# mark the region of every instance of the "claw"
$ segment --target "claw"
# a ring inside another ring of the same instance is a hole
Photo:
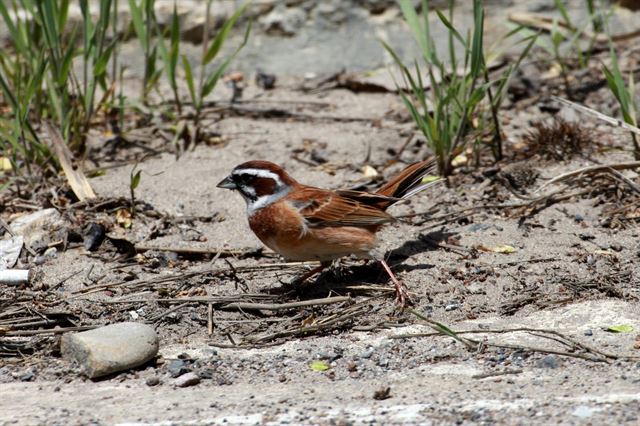
[[[396,302],[400,307],[404,308],[408,304],[413,304],[407,288],[402,282],[398,280],[389,267],[385,260],[381,260],[381,264],[391,279],[395,287],[396,295]]]

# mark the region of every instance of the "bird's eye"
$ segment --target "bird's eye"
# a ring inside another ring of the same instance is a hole
[[[252,180],[253,176],[249,174],[242,174],[237,177],[238,182],[242,184],[247,184]]]

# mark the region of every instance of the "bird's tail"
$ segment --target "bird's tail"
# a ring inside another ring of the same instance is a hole
[[[434,158],[416,163],[409,166],[380,188],[376,193],[383,196],[399,199],[406,199],[441,182],[440,178],[431,179],[425,182],[424,177],[429,174],[437,172],[437,165]]]

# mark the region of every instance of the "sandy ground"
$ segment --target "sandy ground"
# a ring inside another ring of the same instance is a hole
[[[529,98],[509,101],[502,113],[508,159],[494,167],[485,157],[481,168],[461,166],[446,184],[394,207],[390,212],[404,218],[380,231],[381,246],[395,271],[413,293],[415,310],[477,341],[473,348],[440,334],[402,339],[400,335],[434,332],[416,316],[396,308],[382,268],[347,259],[318,282],[292,293],[283,284],[304,270],[302,265],[274,267],[283,260],[264,249],[247,227],[245,208],[240,196],[214,187],[235,165],[251,159],[266,159],[280,164],[303,183],[332,188],[379,184],[366,179],[361,167],[369,164],[387,179],[407,164],[430,155],[420,135],[400,150],[415,129],[396,93],[358,93],[341,88],[308,93],[300,90],[303,78],[281,77],[275,91],[262,91],[250,83],[237,110],[206,115],[203,130],[216,137],[179,155],[154,133],[141,141],[161,151],[138,164],[143,176],[135,195],[155,215],[140,213],[129,230],[117,224],[116,210],[62,209],[67,228],[77,231],[93,220],[107,224],[110,238],[94,253],[76,243],[35,268],[38,278],[31,289],[3,289],[3,297],[33,297],[35,308],[44,312],[48,302],[80,325],[99,325],[128,320],[151,322],[161,337],[160,357],[143,367],[95,381],[84,379],[75,367],[60,358],[55,337],[24,338],[37,352],[24,358],[3,358],[0,367],[0,424],[400,424],[637,424],[640,410],[640,302],[639,231],[632,218],[628,226],[613,226],[606,220],[612,204],[633,200],[628,191],[600,190],[601,181],[575,180],[575,190],[593,185],[594,193],[568,198],[541,208],[490,208],[486,205],[524,203],[496,180],[496,171],[522,160],[541,174],[528,193],[556,175],[588,165],[632,160],[626,136],[565,108],[549,109],[547,99],[537,97],[560,86],[559,78],[528,93]],[[557,162],[515,154],[534,120],[558,114],[593,129],[593,151]],[[145,154],[132,145],[109,152],[108,136],[95,131],[88,168],[117,165],[89,181],[101,197],[128,197],[133,156]],[[279,312],[215,311],[213,334],[207,334],[207,304],[158,302],[164,298],[237,296],[241,300],[257,293],[276,303],[349,295],[350,301],[334,306],[313,306]],[[171,247],[210,250],[210,256],[171,255],[150,249],[133,259],[116,252],[118,238],[156,248]],[[255,346],[250,344],[257,337],[301,328],[353,309],[352,317],[319,333],[275,337]],[[176,361],[202,378],[197,386],[178,389],[172,367]],[[605,87],[586,94],[589,105],[614,105]],[[614,325],[630,325],[634,331],[616,334],[605,330]],[[314,371],[312,361],[325,361],[327,371]],[[593,349],[580,349],[552,332]],[[229,97],[228,89],[219,87],[214,97]],[[286,116],[264,113],[269,108],[287,112]],[[508,244],[511,254],[491,251]],[[637,182],[638,174],[625,170],[625,176]],[[543,74],[528,68],[528,77]],[[157,279],[176,277],[162,284]]]
[[[389,293],[352,292],[357,301],[373,296],[369,312],[324,336],[276,339],[276,346],[248,349],[220,348],[229,332],[238,339],[279,329],[277,325],[264,325],[265,317],[255,317],[256,327],[234,324],[253,317],[217,311],[214,335],[207,337],[204,306],[193,304],[154,324],[161,336],[161,359],[152,365],[94,382],[86,380],[59,358],[46,358],[2,368],[3,377],[0,421],[4,424],[252,424],[306,423],[323,424],[374,423],[635,424],[640,403],[639,361],[612,360],[604,363],[515,349],[470,349],[444,336],[392,340],[393,335],[431,331],[410,314],[398,312]],[[557,331],[610,354],[639,356],[633,345],[637,333],[611,333],[603,330],[612,325],[627,324],[639,328],[637,229],[612,230],[599,226],[601,210],[590,200],[573,199],[546,209],[518,224],[518,219],[487,209],[444,225],[398,223],[381,232],[382,247],[393,254],[395,269],[414,294],[418,310],[456,330],[507,329],[522,327]],[[209,128],[227,138],[225,146],[200,146],[183,154],[178,161],[169,153],[142,163],[143,177],[136,196],[157,210],[179,216],[220,216],[216,222],[193,222],[189,231],[171,226],[166,235],[144,242],[148,245],[253,250],[261,245],[248,229],[241,197],[215,188],[215,184],[236,164],[253,157],[282,163],[299,180],[327,187],[349,186],[363,177],[359,168],[371,146],[370,164],[382,164],[403,142],[408,126],[389,120],[372,127],[371,123],[398,104],[394,95],[362,95],[342,90],[332,91],[322,99],[329,107],[304,106],[309,97],[284,88],[268,96],[274,103],[295,97],[299,111],[317,116],[362,117],[347,123],[319,117],[307,120],[257,120],[240,117],[225,118]],[[128,290],[124,288],[76,296],[70,306],[91,313],[84,323],[102,323],[132,318],[132,311],[142,320],[167,309],[153,302],[155,292]],[[122,272],[109,256],[88,257],[82,248],[65,251],[41,267],[41,281],[51,283],[68,277],[59,290],[61,297],[87,285],[87,271],[107,282],[121,278]],[[465,180],[457,187],[443,187],[393,209],[397,215],[436,209],[439,213],[482,202],[488,180]],[[504,343],[550,350],[567,350],[563,346],[525,332],[470,336],[489,344]],[[226,266],[226,260],[184,260],[169,268],[130,265],[138,278]],[[90,182],[101,196],[119,196],[126,192],[131,166],[113,169]],[[299,268],[270,272],[251,272],[241,275],[250,293],[280,288],[279,279],[291,277]],[[203,288],[209,296],[241,293],[232,279],[223,277],[212,280],[193,279],[169,284],[169,288]],[[194,388],[176,388],[166,365],[186,353],[190,368],[204,378]],[[370,283],[382,289],[386,282],[382,270],[353,263],[342,266],[348,284]],[[310,293],[315,297],[350,293],[340,274]],[[542,163],[544,179],[588,163],[585,159],[559,163]],[[308,146],[317,147],[329,161],[328,166],[311,166],[291,158],[292,153],[308,158]],[[154,222],[140,218],[125,235],[134,241],[143,239]],[[434,248],[423,241],[426,234],[442,242],[454,236],[462,252]],[[463,248],[513,245],[514,254],[482,252],[470,257]],[[279,262],[275,257],[229,259],[236,266]],[[100,301],[144,297],[149,301],[123,305],[105,305]],[[330,369],[319,373],[310,368],[311,361],[325,359]],[[402,154],[408,160],[426,151],[419,143]],[[584,284],[594,279],[615,287],[614,293]],[[36,371],[34,382],[19,381],[24,371]],[[374,393],[389,388],[389,399],[374,400]],[[270,318],[295,321],[288,313]],[[354,331],[353,326],[371,327],[373,331]],[[156,387],[146,384],[154,376],[160,380]]]
[[[333,424],[363,423],[452,424],[490,423],[513,424],[637,424],[640,405],[638,363],[593,364],[559,357],[552,362],[547,358],[508,352],[502,361],[486,354],[474,354],[440,338],[393,340],[389,336],[426,331],[420,326],[410,326],[388,331],[341,334],[337,336],[292,341],[269,349],[249,350],[218,350],[217,357],[231,364],[240,364],[255,372],[238,371],[239,378],[223,386],[205,380],[195,388],[173,388],[170,380],[152,388],[145,384],[146,370],[120,378],[96,382],[76,380],[70,383],[48,382],[3,384],[0,420],[5,424],[264,424],[294,423]],[[454,325],[459,330],[481,324],[493,328],[516,327],[551,328],[579,336],[589,329],[594,330],[593,336],[583,340],[611,351],[628,351],[633,336],[622,338],[599,330],[600,325],[620,321],[637,322],[638,306],[616,301],[604,300],[578,303],[565,307],[512,318],[489,318]],[[186,345],[163,345],[162,354],[168,358],[184,352],[199,358],[211,357],[205,341],[196,337]],[[331,363],[335,376],[309,370],[308,364],[320,351],[340,347],[344,355]],[[523,333],[499,341],[540,343]],[[391,398],[381,401],[373,400],[374,391],[389,387]],[[408,356],[396,357],[387,365],[380,364],[380,359],[395,350]],[[359,362],[358,373],[364,377],[349,377],[348,362]],[[484,377],[478,375],[501,371],[516,373]],[[362,354],[368,351],[374,353],[363,363]]]

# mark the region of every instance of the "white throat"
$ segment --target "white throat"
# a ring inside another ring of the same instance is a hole
[[[278,191],[273,194],[265,195],[261,196],[256,199],[250,199],[243,196],[244,199],[247,205],[247,215],[251,216],[257,211],[272,204],[288,194],[290,191],[290,187],[280,187]]]

